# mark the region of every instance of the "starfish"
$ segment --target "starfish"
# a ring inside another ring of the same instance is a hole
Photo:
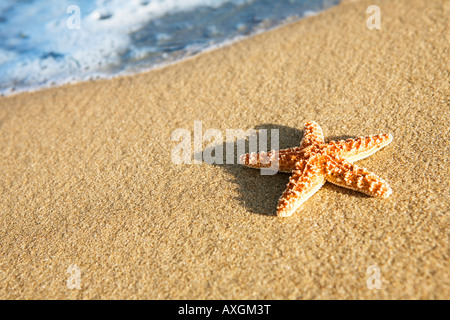
[[[278,162],[277,167],[278,171],[292,173],[286,188],[279,200],[277,207],[277,215],[283,217],[291,216],[299,207],[303,203],[321,188],[326,181],[333,183],[340,186],[361,192],[374,197],[387,198],[393,191],[383,179],[361,167],[357,166],[353,162],[367,157],[389,144],[393,138],[391,134],[382,134],[325,143],[322,130],[316,122],[306,122],[304,130],[304,136],[299,147],[267,152],[244,154],[240,157],[241,164],[253,168],[272,168],[274,163]]]

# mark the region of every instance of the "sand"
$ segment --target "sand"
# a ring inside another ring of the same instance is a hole
[[[449,270],[449,70],[448,66],[450,2],[413,0],[383,1],[348,1],[320,14],[162,69],[128,77],[88,82],[0,98],[0,298],[9,299],[450,299]],[[226,129],[280,129],[280,147],[298,146],[304,122],[313,120],[321,124],[327,140],[391,132],[395,140],[386,148],[357,163],[387,180],[395,192],[387,199],[376,199],[328,183],[289,218],[274,217],[277,202],[290,175],[261,176],[258,171],[235,164],[173,164],[170,154],[177,142],[171,140],[172,131],[182,128],[194,132],[194,121],[202,121],[203,130],[216,129],[225,135]],[[366,27],[367,7],[374,4],[381,8],[381,30],[371,30]],[[371,287],[378,269],[381,289]]]

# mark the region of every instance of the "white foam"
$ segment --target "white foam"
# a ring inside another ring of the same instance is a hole
[[[70,82],[72,78],[82,80],[94,75],[109,75],[108,69],[120,65],[120,58],[130,47],[130,33],[137,30],[150,20],[170,12],[189,10],[199,6],[219,6],[228,0],[152,0],[148,1],[136,0],[123,1],[119,0],[78,1],[68,0],[56,0],[36,1],[29,3],[10,1],[1,2],[0,8],[7,18],[0,31],[0,39],[7,39],[0,49],[0,90],[7,94],[14,87],[29,89],[35,86],[47,86],[52,82],[60,84]],[[67,21],[75,12],[67,12],[67,8],[75,3],[80,9],[80,29],[68,29]],[[161,40],[168,36],[161,35]]]
[[[149,46],[142,48],[133,46],[131,34],[139,30],[151,21],[167,14],[192,10],[200,6],[217,8],[226,3],[241,5],[252,3],[252,0],[101,0],[94,1],[88,0],[33,0],[29,1],[1,0],[0,6],[0,38],[0,94],[7,94],[100,77],[107,78],[122,74],[130,73],[133,69],[123,68],[123,60],[125,55],[131,59],[144,59],[153,53],[153,48]],[[231,43],[243,37],[237,36],[218,43],[211,42],[205,49],[205,44],[193,44],[185,48],[186,54],[191,54]],[[74,11],[67,12],[68,8],[74,5],[79,7],[80,13],[79,28],[69,28],[67,22],[73,20]],[[158,43],[171,42],[171,34],[161,32],[153,35]],[[221,34],[221,30],[214,25],[207,27],[206,35],[210,37]],[[157,60],[150,69],[172,62],[182,56],[178,55],[164,61]],[[242,22],[235,27],[240,31],[248,28]],[[160,58],[164,59],[167,55],[163,52]],[[158,48],[154,47],[154,52],[158,52]],[[310,15],[312,11],[305,14]],[[133,70],[138,71],[138,67]]]

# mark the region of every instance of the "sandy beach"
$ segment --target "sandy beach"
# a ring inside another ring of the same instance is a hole
[[[450,299],[449,232],[449,121],[449,1],[393,0],[348,1],[319,14],[152,72],[106,80],[98,80],[0,98],[0,299]],[[313,120],[322,126],[326,141],[391,132],[393,143],[358,164],[384,178],[394,190],[388,199],[377,199],[327,183],[288,219],[275,216],[277,202],[289,179],[289,174],[264,175],[238,164],[174,164],[170,155],[177,142],[170,139],[174,130],[185,129],[194,134],[194,121],[202,121],[203,132],[214,128],[225,134],[227,129],[278,129],[281,149],[298,145],[302,137],[303,123]],[[381,29],[368,29],[366,9],[373,4],[381,9]],[[370,289],[371,270],[378,270],[382,287]],[[76,288],[69,284],[74,276],[78,278]]]

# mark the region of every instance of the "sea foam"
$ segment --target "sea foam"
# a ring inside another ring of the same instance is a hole
[[[56,0],[41,1],[37,0],[25,1],[8,0],[0,2],[0,94],[7,94],[96,78],[106,78],[118,75],[137,72],[176,61],[196,53],[216,47],[275,26],[291,16],[301,17],[324,9],[337,3],[339,0],[282,0],[278,1],[262,0],[102,0],[95,1],[83,0],[78,1]],[[79,21],[76,20],[77,11],[72,8],[79,9]]]

